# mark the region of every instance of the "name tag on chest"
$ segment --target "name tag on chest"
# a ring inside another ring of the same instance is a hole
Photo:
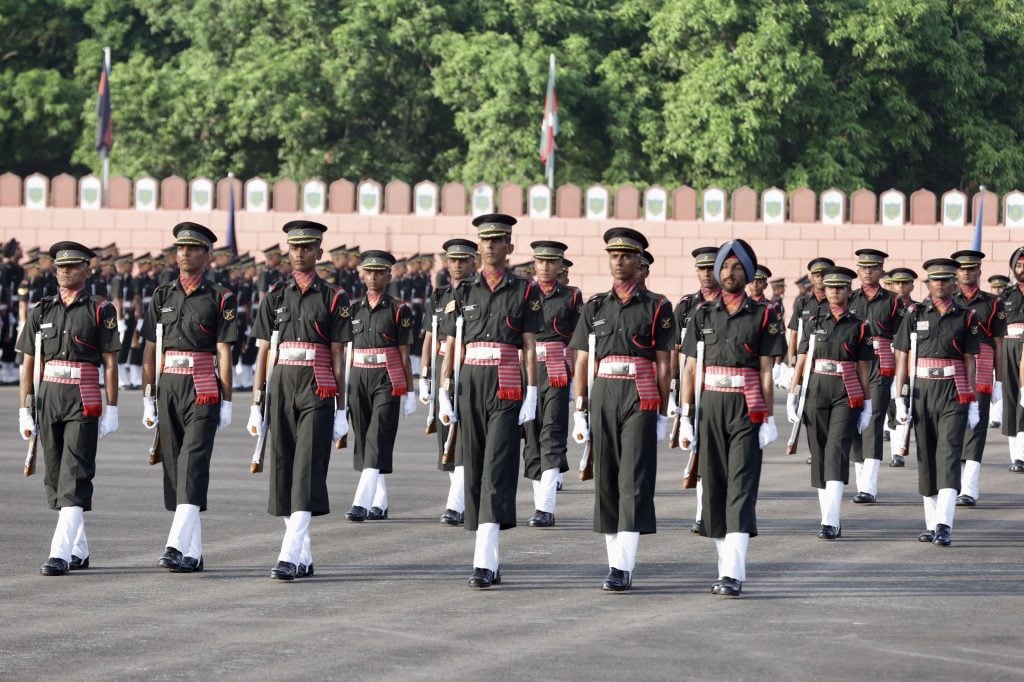
[[[917,331],[928,331],[930,326],[930,321],[926,320],[918,321],[916,327]]]

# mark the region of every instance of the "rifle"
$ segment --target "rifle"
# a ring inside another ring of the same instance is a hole
[[[684,472],[683,489],[691,489],[696,487],[698,478],[699,453],[698,449],[699,443],[698,436],[700,409],[703,385],[705,342],[701,340],[696,343],[696,364],[694,384],[694,441],[690,443],[690,455]]]
[[[792,429],[791,434],[787,443],[787,454],[791,455],[795,454],[802,425],[802,420],[805,408],[809,382],[814,360],[814,356],[816,335],[813,332],[809,337],[808,351],[805,357],[805,363],[800,394],[797,409],[798,418]]]
[[[430,358],[431,365],[430,376],[430,392],[427,407],[427,415],[426,434],[432,434],[437,431],[435,411],[436,412],[437,381],[439,370],[437,366],[438,332],[438,318],[436,313],[432,316],[431,327],[431,335]]]
[[[459,387],[463,352],[462,348],[463,344],[464,319],[460,313],[456,320],[456,330],[454,346],[454,379],[453,400],[452,404],[456,419],[450,424],[448,437],[442,455],[442,464],[451,464],[454,460],[454,447],[457,439],[458,423],[458,403]],[[446,385],[443,390],[448,390]]]
[[[588,424],[592,421],[590,416],[592,411],[590,407],[595,380],[597,359],[596,354],[596,335],[592,333],[588,335],[588,362],[587,373],[588,391],[587,395],[588,413]],[[584,447],[579,466],[579,477],[582,482],[593,478],[593,463],[591,455],[593,433],[591,429],[591,438],[584,443]]]
[[[343,401],[347,411],[347,395],[349,384],[349,377],[353,360],[353,341],[348,341],[346,348],[346,354],[344,366]],[[347,433],[337,440],[335,445],[336,449],[343,449],[347,447]]]
[[[43,361],[42,352],[42,332],[36,332],[34,343],[35,354],[33,368],[33,394],[26,397],[25,407],[29,408],[36,427],[36,433],[29,437],[27,453],[23,469],[24,476],[28,477],[34,474],[37,452],[39,423],[38,422],[38,394],[40,387]]]
[[[163,366],[163,323],[157,323],[156,328],[156,351],[155,364],[154,395],[152,396],[155,400],[157,415],[158,416],[159,385]],[[157,426],[152,445],[149,449],[149,464],[154,465],[162,461],[162,454],[160,448],[160,428]]]
[[[685,357],[682,353],[682,348],[686,335],[685,326],[680,333],[680,351],[677,355],[678,369],[678,374],[677,378],[672,380],[670,391],[676,395],[677,412],[674,416],[670,431],[668,447],[672,449],[679,446],[679,435],[682,416],[680,401],[680,397],[683,381],[683,374],[685,367]]]
[[[913,413],[914,395],[916,380],[917,351],[918,339],[917,330],[910,333],[910,353],[908,373],[909,391],[908,399],[906,429],[900,449],[900,455],[905,457],[909,450],[909,444],[913,421]],[[902,399],[902,396],[897,396],[897,399]]]
[[[267,358],[267,367],[264,388],[262,398],[262,428],[257,440],[250,466],[250,472],[254,474],[262,472],[263,468],[263,461],[268,437],[270,413],[269,409],[271,380],[277,357],[280,332],[276,330],[271,333],[270,347]]]

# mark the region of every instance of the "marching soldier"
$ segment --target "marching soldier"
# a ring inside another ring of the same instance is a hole
[[[695,249],[691,254],[694,258],[697,277],[700,287],[698,292],[683,296],[676,305],[673,313],[678,341],[682,332],[687,329],[693,314],[702,303],[717,300],[721,294],[721,288],[713,272],[714,260],[718,251],[718,247],[708,246]],[[701,534],[703,486],[698,478],[696,490],[696,516],[691,528],[692,533]],[[676,352],[672,354],[671,377],[679,377],[679,354],[682,343],[677,343]],[[675,414],[674,410],[679,407],[674,404],[675,398],[670,396],[669,413]]]
[[[785,320],[785,309],[784,298],[786,286],[785,279],[781,277],[769,280],[771,288],[771,301],[776,305],[780,319]]]
[[[908,423],[908,408],[903,396],[910,372],[914,372],[916,385],[910,397],[912,404],[911,422],[916,440],[918,467],[918,488],[924,503],[926,531],[918,537],[919,541],[945,546],[950,545],[956,498],[961,487],[960,466],[965,432],[977,426],[980,416],[975,393],[975,361],[979,350],[978,329],[973,312],[954,300],[958,261],[941,258],[924,262],[930,296],[906,317],[897,334],[893,346],[899,354],[897,361],[897,422]],[[911,367],[912,343],[916,344],[916,365]]]
[[[864,431],[871,418],[872,406],[869,391],[871,365],[874,354],[870,333],[870,324],[849,309],[850,286],[857,273],[845,267],[831,267],[821,273],[828,303],[818,308],[800,345],[794,374],[787,398],[788,421],[795,424],[801,417],[806,430],[809,449],[812,454],[811,485],[817,489],[822,525],[816,536],[831,541],[841,536],[840,511],[844,486],[848,483],[850,453],[856,434]],[[807,362],[812,362],[803,415],[798,414],[798,402]],[[808,359],[809,340],[815,338],[813,357]]]
[[[890,281],[890,290],[899,300],[905,314],[913,311],[918,304],[911,297],[918,275],[914,270],[907,268],[895,268],[887,273]],[[894,427],[889,429],[890,437],[890,467],[900,468],[905,466],[905,459],[901,452],[902,446],[906,439],[906,430],[911,427],[905,424],[897,424],[895,418],[896,402],[895,383],[890,392],[889,407],[887,411],[887,424],[891,423]]]
[[[271,570],[271,578],[286,581],[314,575],[309,533],[311,516],[330,513],[326,479],[332,443],[348,433],[348,419],[339,387],[344,385],[345,344],[352,340],[350,300],[342,290],[323,282],[314,269],[322,254],[321,243],[325,225],[300,219],[285,224],[282,229],[286,233],[293,276],[272,286],[260,304],[253,335],[259,342],[254,384],[254,397],[247,428],[252,435],[259,436],[263,428],[261,405],[269,394],[269,436],[273,454],[271,468],[268,513],[286,518],[286,531],[276,566]],[[270,383],[266,385],[269,342],[274,331],[281,335],[278,358]]]
[[[720,300],[699,306],[690,323],[683,348],[687,361],[681,403],[684,416],[692,415],[696,369],[697,341],[704,341],[704,371],[699,424],[696,432],[700,455],[698,467],[704,490],[702,535],[716,539],[719,580],[712,585],[712,593],[727,596],[739,596],[746,577],[746,557],[749,539],[757,534],[756,505],[763,450],[779,436],[771,410],[773,399],[772,364],[787,351],[780,321],[771,307],[755,303],[744,294],[744,287],[755,275],[756,254],[744,240],[731,240],[718,249],[713,271],[724,289]],[[694,441],[694,427],[687,418],[680,423],[680,443],[685,447]]]
[[[991,275],[987,280],[990,286],[991,292],[997,296],[1001,295],[1002,293],[1009,284],[1010,280],[1007,276],[999,274]]]
[[[148,252],[135,259],[137,273],[132,282],[132,292],[137,319],[131,342],[129,358],[129,371],[130,383],[133,388],[139,388],[143,385],[142,368],[144,353],[145,340],[141,333],[145,313],[152,299],[152,295],[158,285],[155,277],[151,275],[152,261]]]
[[[986,439],[991,405],[1002,400],[1002,346],[1006,331],[1006,313],[999,298],[992,294],[980,291],[979,283],[981,261],[986,255],[978,251],[962,250],[952,254],[951,258],[959,263],[956,276],[958,288],[953,297],[957,304],[971,310],[977,323],[979,350],[976,360],[976,394],[980,416],[980,423],[966,432],[963,444],[960,494],[956,501],[956,506],[975,506],[980,495],[980,470]]]
[[[613,289],[589,298],[569,344],[576,352],[574,390],[577,397],[572,436],[579,444],[591,439],[595,490],[593,530],[605,536],[609,570],[601,589],[614,592],[630,591],[640,535],[657,532],[654,499],[657,464],[657,442],[667,437],[671,357],[678,337],[668,299],[641,287],[637,279],[638,264],[648,243],[644,235],[630,228],[612,228],[604,233]],[[597,364],[592,394],[588,393],[588,363]],[[593,337],[593,358],[590,348]]]
[[[872,503],[876,502],[878,473],[884,454],[883,436],[885,415],[895,370],[895,364],[892,348],[892,339],[900,325],[904,312],[898,297],[880,287],[880,280],[884,270],[884,260],[889,254],[873,249],[861,249],[854,252],[857,257],[857,275],[862,287],[851,294],[849,306],[851,310],[870,323],[875,356],[872,366],[869,398],[873,407],[871,422],[854,442],[853,457],[855,464],[857,493],[853,499],[855,503]]]
[[[421,355],[424,359],[420,382],[420,401],[427,405],[432,391],[443,390],[440,385],[432,387],[430,383],[433,363],[443,363],[448,343],[440,326],[450,306],[453,311],[456,306],[454,289],[459,290],[460,299],[465,297],[465,289],[476,268],[475,257],[477,253],[477,244],[469,240],[457,238],[446,241],[443,245],[448,283],[432,290],[429,300],[429,308],[438,321],[437,355],[431,353],[434,342],[429,326],[424,339]],[[436,428],[438,452],[438,469],[448,472],[450,481],[448,496],[444,510],[440,518],[440,523],[455,526],[462,524],[465,508],[465,467],[452,457],[450,462],[445,462],[444,453],[451,426],[437,423]],[[436,419],[439,402],[435,398],[434,415]]]
[[[1016,281],[1016,286],[1007,286],[999,297],[1006,313],[1007,332],[1003,344],[1002,360],[1003,378],[1003,396],[1002,433],[1008,437],[1011,463],[1008,471],[1015,473],[1024,473],[1024,410],[1021,406],[1021,357],[1024,350],[1024,247],[1019,247],[1011,255],[1009,265]]]
[[[439,391],[439,417],[443,424],[458,420],[457,460],[465,467],[466,507],[463,527],[477,533],[470,588],[486,588],[501,582],[499,559],[499,530],[516,527],[516,494],[519,459],[519,426],[536,417],[537,402],[536,335],[543,330],[543,305],[538,287],[508,271],[507,260],[515,248],[510,238],[516,219],[504,214],[484,214],[474,219],[484,266],[459,294],[456,307],[446,316],[443,330],[449,340],[441,375],[446,379],[452,375],[458,317],[463,320],[464,363],[456,390],[456,412],[445,391]],[[524,392],[522,374],[525,366],[526,387]]]
[[[117,313],[117,327],[121,342],[118,363],[119,387],[128,388],[131,384],[128,363],[132,337],[135,331],[135,299],[133,293],[133,257],[130,253],[119,256],[114,262],[116,273],[112,279],[109,287],[113,305]]]
[[[143,425],[148,429],[159,428],[159,446],[163,469],[164,506],[174,514],[165,549],[157,564],[173,572],[203,571],[204,567],[200,513],[206,509],[215,432],[228,426],[232,415],[232,379],[231,348],[237,338],[237,302],[232,291],[205,278],[215,234],[203,225],[185,221],[172,228],[180,279],[157,287],[144,310],[141,336],[146,340],[143,361],[144,398]],[[160,391],[156,392],[158,333],[164,356],[160,361]]]
[[[274,245],[263,250],[265,261],[259,275],[256,286],[258,302],[261,302],[271,287],[284,279],[283,275],[280,268],[282,259],[282,254],[278,245]]]
[[[238,260],[232,264],[232,288],[235,293],[238,306],[238,340],[233,351],[234,370],[236,378],[235,387],[241,390],[251,389],[256,355],[256,346],[251,337],[251,331],[256,309],[256,292],[252,272],[253,261],[248,256]]]
[[[164,266],[157,276],[157,286],[171,283],[177,280],[180,274],[176,259],[177,249],[173,244],[162,251]]]
[[[641,254],[639,262],[639,266],[637,274],[637,278],[639,285],[646,288],[646,281],[649,276],[652,263],[653,265],[654,259],[653,254],[646,250],[644,250]]]
[[[786,369],[777,371],[777,384],[787,385],[791,382],[796,354],[800,341],[804,338],[804,330],[817,313],[817,308],[826,301],[822,275],[825,269],[836,266],[830,258],[818,257],[808,262],[807,267],[808,273],[796,281],[801,291],[794,301],[793,309],[788,326],[786,363]],[[806,464],[812,464],[812,457],[807,457]]]
[[[90,552],[85,531],[83,512],[91,510],[98,437],[104,437],[118,429],[117,401],[118,397],[116,354],[119,347],[115,309],[102,298],[85,293],[84,286],[89,273],[89,262],[94,252],[78,243],[65,241],[53,245],[48,252],[57,266],[58,294],[43,299],[29,314],[18,344],[24,359],[20,396],[22,406],[33,391],[34,362],[43,363],[35,417],[27,406],[19,410],[19,431],[25,440],[36,433],[44,455],[44,486],[50,508],[60,510],[47,561],[39,568],[42,575],[53,576],[89,567]],[[106,409],[102,403],[99,375],[101,365],[105,374]],[[37,333],[40,337],[40,358],[36,352]]]
[[[11,239],[3,245],[3,263],[0,267],[0,384],[8,385],[19,383],[19,371],[15,362],[16,358],[15,350],[18,323],[17,310],[17,290],[20,283],[24,278],[24,269],[19,263],[22,256],[22,250],[17,240]]]
[[[530,527],[554,527],[558,475],[568,470],[567,449],[569,406],[569,387],[572,355],[568,346],[583,308],[582,294],[577,288],[560,285],[557,280],[567,245],[556,241],[535,241],[530,244],[534,257],[535,283],[543,297],[544,328],[536,336],[538,401],[537,418],[523,425],[525,434],[524,461],[524,476],[532,480],[535,511],[526,524]]]
[[[365,299],[351,306],[351,330],[353,341],[353,357],[347,404],[354,439],[353,468],[361,473],[352,506],[344,517],[351,522],[388,519],[388,501],[384,475],[392,473],[394,447],[398,426],[399,405],[403,395],[402,414],[408,417],[416,410],[416,397],[409,357],[409,347],[413,340],[412,313],[408,306],[386,294],[395,258],[387,251],[369,250],[362,254],[362,278],[366,291]]]
[[[1002,424],[1003,402],[1000,394],[1000,400],[992,399],[990,407],[989,428],[999,428]],[[987,280],[990,286],[991,293],[998,297],[1002,294],[1009,282],[1009,278],[1004,275],[998,274],[990,276]]]
[[[558,278],[559,283],[565,286],[569,285],[569,270],[575,264],[569,259],[563,259],[563,267]],[[653,265],[653,256],[651,262]]]

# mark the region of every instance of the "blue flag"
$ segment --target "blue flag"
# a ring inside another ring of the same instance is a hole
[[[975,228],[972,245],[972,250],[977,251],[981,251],[981,245],[983,221],[983,215],[985,192],[985,187],[981,185],[978,202],[978,211],[977,211]]]
[[[235,231],[235,213],[234,190],[233,178],[229,183],[229,197],[228,210],[227,233],[227,244],[230,248],[233,257],[237,257],[238,252],[237,249]]]

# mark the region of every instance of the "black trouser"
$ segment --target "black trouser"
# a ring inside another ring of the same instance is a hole
[[[824,489],[827,481],[841,481],[846,485],[849,481],[849,468],[850,452],[857,435],[856,428],[862,408],[851,408],[842,378],[828,375],[811,374],[804,414],[804,426],[811,455],[811,483],[814,488]]]
[[[751,421],[743,394],[714,391],[705,388],[701,395],[700,423],[698,432],[699,472],[702,479],[702,516],[703,524],[702,535],[721,539],[729,532],[749,533],[751,537],[757,535],[756,506],[762,462],[762,452],[758,439],[759,425]]]
[[[1021,352],[1024,345],[1019,338],[1005,337],[1002,345],[1003,365],[1003,417],[1001,431],[1004,436],[1016,437],[1019,432],[1024,431],[1024,411],[1019,407],[1020,391],[1021,387],[1019,376]]]
[[[163,474],[164,504],[167,510],[174,511],[179,504],[189,504],[199,506],[201,511],[206,510],[209,484],[209,473],[216,431],[219,421],[220,404],[197,404],[194,380],[191,375],[163,373],[160,380],[158,413]]]
[[[356,471],[361,471],[365,468],[377,469],[384,474],[392,473],[394,445],[398,429],[399,411],[401,396],[392,396],[392,386],[386,368],[371,368],[353,367],[350,375],[348,399],[348,411],[351,421],[353,448],[353,466]]]
[[[989,425],[989,421],[991,406],[991,393],[976,393],[980,417],[978,424],[972,429],[966,428],[961,455],[961,461],[974,461],[980,463],[983,457]]]
[[[936,496],[939,489],[946,488],[960,489],[960,461],[965,432],[968,406],[959,402],[954,379],[929,380],[918,377],[916,381],[913,411],[913,420],[917,449],[919,493],[923,496]]]
[[[43,381],[40,385],[36,421],[38,437],[38,446],[43,450],[44,468],[44,485],[48,505],[52,509],[79,505],[85,511],[91,510],[98,438],[98,417],[85,417],[82,412],[81,389],[76,385]]]
[[[524,424],[525,444],[523,451],[525,477],[534,480],[540,480],[543,471],[557,467],[560,472],[568,471],[567,449],[569,406],[569,387],[550,387],[545,363],[537,362],[538,386],[538,400],[536,419]]]
[[[877,355],[872,363],[871,378],[868,398],[872,399],[872,418],[867,427],[861,434],[856,434],[853,440],[852,454],[854,462],[862,462],[867,459],[884,460],[884,446],[883,441],[884,419],[890,399],[890,394],[894,377],[888,377],[880,375]]]

